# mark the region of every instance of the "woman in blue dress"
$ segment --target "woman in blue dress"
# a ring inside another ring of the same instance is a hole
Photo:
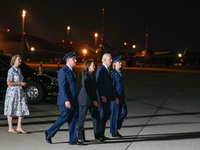
[[[7,117],[9,127],[8,132],[9,133],[15,133],[13,134],[20,133],[26,133],[24,134],[28,133],[22,129],[22,121],[25,115],[29,115],[29,110],[27,104],[27,102],[24,91],[23,92],[22,86],[26,86],[27,85],[26,82],[23,82],[24,77],[23,76],[20,67],[19,69],[19,65],[21,65],[21,56],[17,54],[18,55],[14,55],[11,59],[10,66],[12,67],[8,70],[7,81],[7,85],[8,85],[5,98],[4,111],[4,115],[8,116]],[[18,122],[16,130],[15,131],[12,124],[13,116],[18,116]]]

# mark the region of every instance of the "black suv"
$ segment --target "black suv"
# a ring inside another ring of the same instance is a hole
[[[23,76],[24,76],[24,82],[27,82],[27,86],[23,88],[27,97],[27,100],[29,104],[37,104],[44,100],[56,100],[57,98],[58,90],[57,77],[57,73],[55,72],[43,72],[42,75],[38,76],[37,77],[37,73],[38,71],[30,67],[24,63],[22,61],[22,63],[19,67],[21,68]],[[0,97],[5,97],[5,95],[7,87],[7,81],[6,83],[8,69],[10,68],[10,63],[11,57],[3,55],[0,55]]]

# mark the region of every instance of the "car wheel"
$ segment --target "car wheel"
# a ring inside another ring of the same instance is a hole
[[[33,81],[29,81],[28,83],[27,81],[27,86],[25,87],[25,91],[24,89],[27,99],[28,103],[31,104],[37,104],[41,102],[44,98],[44,90],[41,84],[37,82]]]

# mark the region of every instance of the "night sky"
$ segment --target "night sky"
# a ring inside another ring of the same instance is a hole
[[[98,43],[101,43],[102,19],[102,8],[105,8],[105,29],[106,43],[113,45],[119,45],[125,42],[131,45],[136,44],[138,50],[145,50],[145,42],[146,26],[148,26],[149,36],[149,48],[156,51],[162,50],[183,51],[188,43],[188,51],[200,52],[200,31],[199,14],[200,16],[199,2],[195,0],[146,0],[107,0],[103,1],[99,0],[0,0],[0,31],[5,31],[9,28],[11,32],[16,32],[21,33],[22,23],[22,18],[21,13],[24,8],[27,11],[25,23],[25,30],[26,34],[37,36],[53,43],[60,42],[67,37],[67,25],[70,25],[70,40],[77,43],[88,44],[94,44],[94,33],[99,32]]]

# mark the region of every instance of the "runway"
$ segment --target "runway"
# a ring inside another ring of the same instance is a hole
[[[125,69],[124,67],[125,88],[128,110],[128,115],[119,133],[123,135],[123,139],[118,139],[112,138],[110,133],[109,132],[110,122],[107,121],[105,135],[111,138],[111,139],[102,143],[94,140],[93,126],[91,118],[89,114],[87,116],[85,125],[86,135],[86,139],[91,141],[85,146],[72,146],[68,144],[69,135],[67,122],[52,139],[53,144],[48,144],[45,140],[44,132],[52,125],[60,114],[58,107],[55,103],[42,103],[38,105],[29,105],[31,115],[24,118],[23,127],[30,134],[11,134],[7,133],[8,128],[7,123],[6,116],[3,115],[3,101],[0,101],[0,149],[13,150],[18,150],[22,149],[27,150],[57,150],[55,149],[63,150],[67,149],[76,150],[100,150],[104,149],[109,150],[198,150],[200,147],[200,99],[200,82],[199,73],[192,73],[176,71],[165,71],[147,70]],[[82,68],[77,66],[76,70],[79,74]],[[78,93],[80,89],[80,82],[78,82]],[[16,127],[17,119],[14,119],[14,123]]]

